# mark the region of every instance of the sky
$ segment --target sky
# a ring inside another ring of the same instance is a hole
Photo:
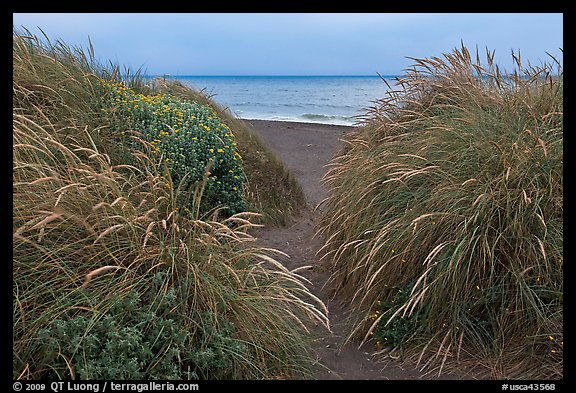
[[[405,69],[415,64],[413,58],[439,57],[461,46],[461,41],[472,53],[477,46],[482,54],[488,49],[495,52],[496,63],[506,70],[513,70],[511,51],[520,52],[522,61],[537,65],[550,60],[546,51],[562,61],[563,35],[563,13],[116,13],[13,13],[13,27],[17,29],[26,28],[36,35],[41,36],[38,26],[53,41],[59,39],[68,45],[86,48],[90,39],[97,58],[104,63],[112,62],[133,70],[141,69],[148,75],[374,75],[401,75]]]

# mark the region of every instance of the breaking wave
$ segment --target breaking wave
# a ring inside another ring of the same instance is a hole
[[[334,115],[318,114],[310,113],[306,113],[301,115],[301,117],[307,120],[322,122],[327,122],[331,123],[336,122],[340,122],[348,124],[352,124],[356,122],[355,118],[351,116]]]

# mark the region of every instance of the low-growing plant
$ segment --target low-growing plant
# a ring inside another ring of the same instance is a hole
[[[148,288],[132,289],[112,304],[111,308],[101,315],[95,315],[93,310],[98,309],[98,297],[81,287],[70,295],[79,297],[78,302],[87,303],[86,309],[49,322],[35,333],[40,343],[39,351],[44,354],[43,363],[51,370],[46,377],[61,379],[65,377],[96,380],[107,379],[131,380],[136,379],[185,379],[230,378],[235,356],[250,357],[250,353],[240,340],[233,338],[235,331],[233,322],[220,320],[219,329],[215,331],[212,323],[216,318],[208,311],[191,310],[193,314],[190,319],[198,322],[194,330],[182,328],[189,325],[181,313],[173,312],[181,305],[177,295],[186,288],[162,288],[166,283],[166,272],[160,271],[152,277],[141,279],[151,284]]]
[[[406,345],[411,336],[420,333],[420,328],[424,325],[421,319],[421,313],[416,313],[412,315],[393,319],[388,324],[379,323],[381,318],[389,317],[396,312],[406,303],[412,288],[410,286],[398,287],[397,286],[389,287],[386,284],[384,293],[382,297],[376,301],[370,320],[376,325],[369,330],[368,334],[378,349],[389,348],[401,348]]]

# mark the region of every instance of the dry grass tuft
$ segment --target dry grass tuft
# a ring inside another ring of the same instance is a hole
[[[388,350],[403,351],[405,357],[436,373],[467,364],[483,363],[492,378],[561,378],[563,338],[563,75],[561,65],[555,61],[539,66],[522,66],[519,55],[513,54],[517,68],[507,75],[493,62],[493,53],[487,51],[484,62],[463,47],[441,58],[413,59],[415,63],[397,83],[397,87],[364,114],[361,127],[347,137],[346,146],[333,161],[325,180],[331,195],[323,204],[323,217],[317,233],[326,240],[319,254],[332,275],[330,281],[335,293],[349,299],[359,311],[351,337],[368,338]]]

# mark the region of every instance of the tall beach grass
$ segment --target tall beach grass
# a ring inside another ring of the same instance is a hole
[[[325,240],[319,255],[332,274],[330,284],[335,293],[349,299],[358,311],[349,339],[380,348],[380,355],[405,360],[432,374],[457,369],[461,374],[469,365],[479,375],[494,378],[563,378],[563,70],[554,58],[540,66],[523,65],[519,54],[512,53],[516,69],[507,74],[493,62],[494,52],[470,53],[464,46],[440,58],[418,59],[393,88],[360,119],[364,125],[346,137],[344,149],[334,158],[325,180],[331,193],[322,205],[323,216],[317,233]]]
[[[128,87],[144,93],[148,88],[136,74],[120,76],[117,68],[98,65],[91,50],[74,49],[61,42],[46,43],[26,32],[14,32],[13,41],[13,378],[18,379],[60,378],[103,379],[253,379],[288,378],[306,374],[312,358],[308,354],[307,331],[312,324],[328,325],[324,304],[307,290],[298,271],[289,271],[274,259],[280,251],[255,246],[249,232],[259,214],[247,211],[224,217],[218,207],[201,215],[198,209],[183,210],[178,202],[183,194],[198,207],[208,178],[188,189],[172,183],[169,171],[152,153],[154,146],[137,130],[125,130],[122,136],[112,131],[106,113],[94,110],[98,97],[97,80],[121,81]]]

